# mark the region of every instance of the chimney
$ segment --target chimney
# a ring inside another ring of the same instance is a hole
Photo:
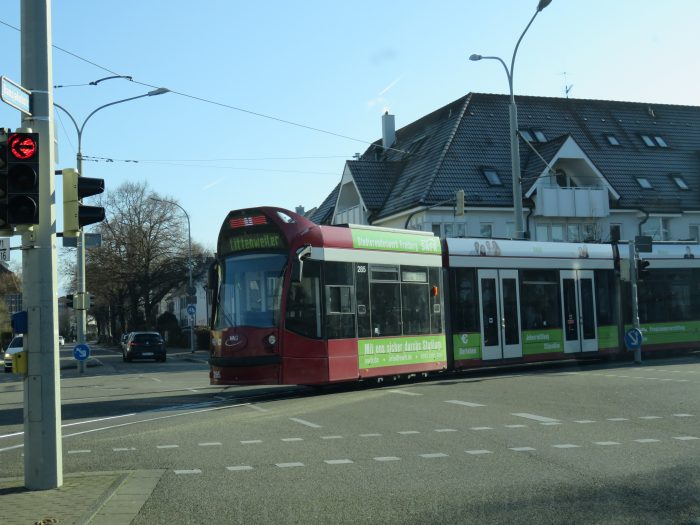
[[[389,148],[393,146],[396,140],[395,129],[395,119],[394,115],[390,115],[387,110],[382,116],[382,144],[384,148]]]
[[[305,212],[305,210],[303,206],[300,205],[295,208],[295,212],[299,215],[304,216]]]

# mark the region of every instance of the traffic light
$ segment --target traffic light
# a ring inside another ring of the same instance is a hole
[[[74,295],[72,294],[67,294],[65,298],[65,304],[66,308],[74,308]]]
[[[3,133],[0,137],[0,228],[6,230],[16,225],[31,225],[39,223],[39,137],[37,133]]]
[[[63,215],[64,219],[63,230],[64,237],[76,237],[83,226],[100,222],[105,219],[105,211],[103,207],[82,205],[81,200],[85,197],[101,194],[104,190],[104,179],[81,177],[76,170],[68,168],[62,170],[63,182]]]
[[[650,261],[641,259],[637,259],[637,280],[639,281],[647,279],[649,277],[650,271],[648,268],[650,264]]]

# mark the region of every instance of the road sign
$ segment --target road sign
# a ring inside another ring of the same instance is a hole
[[[74,347],[73,355],[75,359],[79,361],[83,361],[87,360],[90,355],[90,347],[86,344],[79,344]]]
[[[643,335],[641,331],[637,328],[631,328],[625,333],[624,340],[626,348],[630,351],[638,350],[641,346],[643,341]]]
[[[19,110],[27,115],[31,116],[30,108],[31,102],[31,92],[4,76],[0,76],[0,83],[1,87],[0,92],[0,99],[11,106]]]
[[[102,246],[102,238],[100,233],[89,233],[83,232],[83,239],[84,245],[86,249],[98,247]],[[63,237],[63,247],[71,247],[73,248],[77,247],[77,237]]]
[[[0,261],[10,261],[10,238],[0,238]]]
[[[196,311],[196,306],[192,304],[191,304],[187,306],[187,313],[190,315],[195,315]]]

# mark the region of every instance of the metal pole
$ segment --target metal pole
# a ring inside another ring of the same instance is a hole
[[[629,241],[630,278],[631,289],[632,319],[634,328],[640,329],[640,325],[638,307],[638,284],[637,265],[638,253],[637,253],[635,241],[633,239]],[[634,351],[634,363],[641,364],[642,360],[641,353],[641,346]]]
[[[23,262],[23,300],[28,314],[29,328],[23,342],[28,352],[28,374],[24,380],[24,486],[32,491],[57,488],[63,485],[61,432],[60,366],[57,338],[58,331],[55,208],[54,202],[55,192],[52,103],[53,99],[51,17],[50,0],[24,0],[21,4],[21,57],[22,85],[32,92],[32,116],[23,115],[23,126],[39,133],[40,172],[39,177],[39,224],[22,234]]]

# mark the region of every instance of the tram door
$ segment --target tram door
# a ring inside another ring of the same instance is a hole
[[[518,274],[517,270],[494,270],[478,270],[480,298],[482,353],[483,360],[522,357],[522,349],[519,310],[519,297]]]
[[[564,328],[564,353],[586,352],[598,350],[595,296],[594,292],[593,271],[589,270],[562,270],[560,274]]]

